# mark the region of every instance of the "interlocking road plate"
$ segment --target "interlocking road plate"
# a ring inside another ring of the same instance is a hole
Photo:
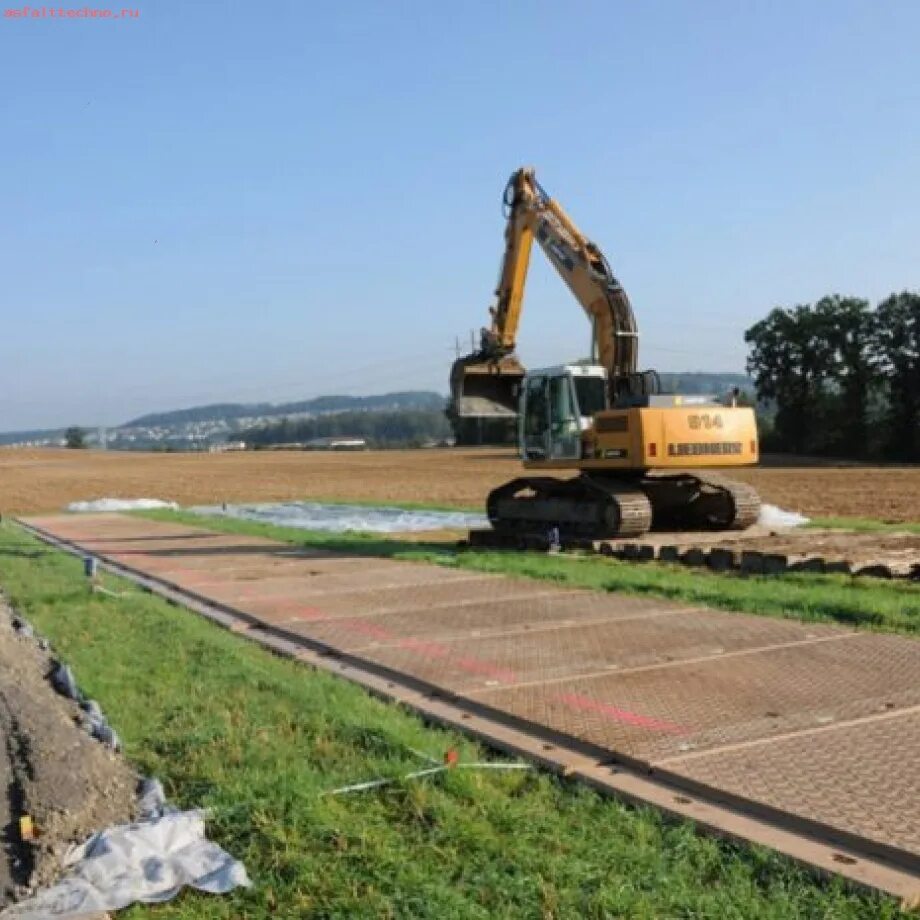
[[[536,580],[516,579],[436,566],[293,548],[267,540],[226,535],[117,515],[67,515],[30,519],[31,526],[170,585],[270,624],[273,630],[381,666],[495,713],[509,725],[530,725],[579,740],[685,787],[712,791],[712,801],[741,801],[743,810],[781,815],[786,827],[817,826],[863,841],[863,851],[895,852],[902,864],[920,865],[920,643],[908,638],[701,609],[649,598],[571,589]]]

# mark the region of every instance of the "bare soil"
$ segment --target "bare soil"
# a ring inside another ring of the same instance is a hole
[[[11,627],[11,610],[0,600],[0,792],[0,837],[4,849],[0,861],[0,908],[30,890],[47,884],[59,873],[61,857],[71,843],[82,841],[93,832],[133,818],[137,778],[124,761],[93,739],[79,725],[79,706],[56,693],[47,678],[52,661],[35,639],[22,637]],[[20,817],[30,815],[38,833],[34,842],[23,841],[20,831]]]
[[[104,497],[151,497],[177,501],[182,505],[313,498],[380,502],[399,501],[482,507],[488,490],[522,471],[512,450],[475,449],[353,452],[254,452],[219,454],[166,454],[56,450],[0,449],[0,512],[18,514],[60,510],[69,502]],[[880,467],[834,464],[790,466],[788,458],[766,458],[762,467],[732,471],[731,476],[756,486],[764,501],[812,516],[857,516],[898,523],[920,521],[920,467]]]

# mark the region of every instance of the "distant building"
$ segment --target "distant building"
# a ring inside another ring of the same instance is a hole
[[[363,450],[367,449],[367,443],[364,438],[348,437],[320,437],[305,442],[303,446],[305,450],[337,450],[342,451],[359,450]]]
[[[247,450],[245,441],[230,441],[226,442],[219,442],[211,443],[208,448],[210,453],[217,453],[237,451],[243,451]]]

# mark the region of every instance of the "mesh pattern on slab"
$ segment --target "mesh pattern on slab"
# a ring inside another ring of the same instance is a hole
[[[920,703],[920,643],[890,635],[845,635],[808,644],[627,673],[489,693],[488,704],[637,759],[651,762],[682,753],[814,727]]]
[[[435,639],[442,641],[482,640],[505,635],[512,636],[515,644],[525,648],[530,642],[529,633],[550,630],[564,630],[580,624],[633,617],[650,617],[678,614],[682,608],[662,608],[647,604],[621,609],[614,605],[593,603],[599,598],[585,597],[579,592],[548,591],[523,598],[513,597],[500,603],[487,604],[465,600],[469,588],[477,586],[464,583],[453,592],[455,601],[435,606],[379,613],[372,618],[384,631],[377,633],[363,630],[368,616],[346,616],[302,626],[293,621],[287,626],[295,632],[350,651],[384,645],[392,645],[403,639]],[[319,602],[318,607],[323,610],[326,604]]]
[[[668,762],[669,771],[703,784],[795,814],[920,855],[920,712],[907,713],[758,744]]]
[[[742,618],[726,621],[725,615],[663,607],[645,609],[642,615],[632,618],[617,618],[581,625],[559,619],[558,606],[551,597],[529,603],[529,629],[519,628],[510,634],[470,637],[417,629],[426,619],[424,612],[397,620],[392,616],[336,622],[338,635],[331,636],[323,623],[304,624],[302,633],[345,649],[360,650],[361,657],[457,692],[467,692],[492,687],[534,683],[552,693],[550,682],[582,675],[720,655],[746,649],[808,641],[816,634],[809,628],[790,621]],[[504,609],[494,611],[493,624],[504,614]],[[616,599],[611,598],[608,607],[616,609]]]
[[[309,618],[327,620],[371,616],[407,611],[407,616],[415,616],[415,611],[423,610],[432,615],[441,610],[457,608],[461,601],[473,603],[489,598],[499,601],[535,595],[537,589],[530,583],[528,596],[527,586],[520,584],[505,584],[494,576],[472,574],[461,582],[415,584],[336,592],[331,592],[305,599],[289,598],[287,604],[282,600],[251,599],[239,604],[239,608],[248,612],[255,612],[276,624],[298,619],[297,612],[285,614],[285,609],[296,608],[299,604],[317,612]]]

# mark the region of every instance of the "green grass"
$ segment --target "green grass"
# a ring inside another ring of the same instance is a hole
[[[802,573],[782,576],[742,576],[667,565],[639,565],[593,556],[555,556],[524,552],[471,550],[458,551],[445,544],[422,543],[372,535],[322,533],[221,517],[203,517],[183,511],[142,512],[144,516],[201,526],[221,531],[267,537],[296,544],[434,563],[476,570],[549,580],[571,586],[655,596],[722,609],[820,622],[833,622],[894,632],[913,633],[920,631],[920,585],[904,581]]]
[[[177,804],[213,808],[210,835],[245,862],[256,886],[227,896],[187,894],[161,908],[131,908],[119,917],[196,918],[422,917],[443,918],[533,917],[726,918],[895,918],[899,911],[892,900],[850,890],[840,881],[819,882],[783,858],[759,848],[741,848],[696,835],[688,823],[668,823],[652,810],[637,810],[542,773],[453,772],[434,779],[341,798],[322,797],[322,791],[377,776],[397,776],[421,765],[412,748],[436,756],[454,747],[466,761],[489,758],[489,753],[453,733],[432,728],[402,708],[375,700],[352,683],[289,662],[125,582],[108,577],[109,586],[128,593],[118,598],[88,593],[79,560],[48,548],[16,528],[0,525],[0,582],[12,602],[72,665],[84,691],[99,700],[124,740],[127,755],[142,771],[158,775]]]
[[[808,527],[850,530],[860,532],[870,532],[891,533],[904,532],[920,534],[920,522],[903,522],[899,523],[885,522],[873,519],[856,517],[817,517],[810,520]]]

